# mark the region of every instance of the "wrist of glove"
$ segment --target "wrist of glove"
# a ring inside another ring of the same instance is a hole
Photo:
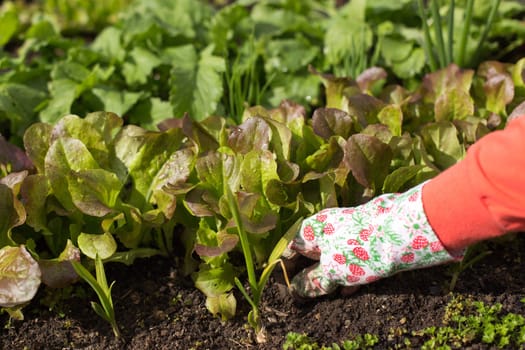
[[[446,251],[427,220],[421,198],[423,183],[401,194],[387,194],[380,196],[365,204],[354,208],[333,208],[325,209],[303,221],[300,231],[289,245],[288,253],[297,252],[319,262],[297,274],[292,280],[292,289],[295,294],[304,297],[313,297],[333,292],[339,286],[356,286],[373,282],[401,271],[427,267],[461,259],[460,254],[452,254]]]

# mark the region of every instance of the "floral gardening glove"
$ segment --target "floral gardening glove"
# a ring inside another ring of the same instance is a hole
[[[356,208],[333,208],[325,209],[303,221],[300,231],[291,242],[285,255],[289,257],[297,252],[311,259],[320,260],[316,264],[298,273],[292,280],[292,292],[301,297],[313,297],[333,292],[339,286],[356,286],[369,283],[394,274],[400,271],[431,266],[461,259],[461,255],[451,255],[444,248],[428,222],[424,212],[421,197],[422,184],[402,194],[386,194]]]

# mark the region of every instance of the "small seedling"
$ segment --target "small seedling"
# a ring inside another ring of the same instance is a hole
[[[72,261],[73,267],[78,275],[90,285],[96,293],[101,303],[91,302],[91,306],[98,315],[108,322],[109,322],[116,337],[120,337],[120,332],[115,317],[114,308],[111,294],[111,290],[115,282],[113,282],[108,286],[105,272],[102,260],[97,253],[95,261],[96,279],[80,262]]]

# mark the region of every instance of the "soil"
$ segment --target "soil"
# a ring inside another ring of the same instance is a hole
[[[267,343],[257,344],[250,329],[246,324],[247,305],[239,295],[237,317],[225,322],[207,312],[204,296],[192,286],[191,281],[179,275],[172,260],[163,257],[138,261],[130,267],[118,264],[108,265],[108,278],[116,281],[113,291],[117,320],[122,333],[121,339],[115,338],[108,324],[92,311],[88,301],[97,299],[86,285],[78,284],[68,291],[70,296],[60,298],[61,290],[41,290],[32,303],[23,309],[25,321],[10,320],[6,314],[1,315],[0,349],[243,349],[281,349],[288,332],[306,333],[320,344],[330,345],[358,334],[371,333],[381,337],[376,349],[401,348],[405,337],[411,337],[407,330],[416,330],[432,326],[441,326],[445,307],[453,295],[446,290],[450,280],[450,265],[402,273],[359,289],[355,294],[348,296],[335,295],[301,303],[293,300],[275,275],[271,280],[264,294],[262,313],[267,332]],[[525,297],[525,235],[518,235],[515,239],[502,242],[490,242],[487,247],[493,252],[461,274],[453,294],[471,296],[488,304],[501,303],[504,311],[525,315],[525,303],[520,301]],[[469,349],[492,349],[484,344],[472,344]],[[413,348],[418,348],[418,339],[411,338]],[[54,299],[58,300],[58,304],[49,303]]]

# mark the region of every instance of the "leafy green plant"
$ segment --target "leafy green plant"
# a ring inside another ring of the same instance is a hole
[[[282,350],[290,350],[294,349],[299,350],[348,350],[369,349],[373,349],[375,345],[379,342],[379,336],[367,333],[363,335],[358,335],[353,339],[348,339],[341,342],[340,344],[334,343],[330,346],[325,345],[321,346],[305,334],[301,334],[293,332],[289,332],[286,336],[286,340],[283,345]]]
[[[489,306],[480,301],[476,301],[470,298],[465,299],[460,296],[454,296],[447,306],[443,320],[443,326],[437,327],[432,327],[419,331],[415,331],[413,335],[431,337],[423,344],[422,349],[433,349],[438,347],[445,348],[452,348],[464,347],[474,342],[480,342],[493,345],[502,348],[509,346],[514,347],[519,347],[525,344],[525,318],[521,315],[510,313],[504,314],[502,311],[502,305],[498,303]]]
[[[79,276],[91,286],[98,296],[100,303],[91,302],[91,306],[97,314],[111,325],[113,332],[116,337],[120,337],[120,333],[115,315],[111,293],[111,290],[115,282],[112,282],[110,286],[108,285],[102,259],[97,255],[95,259],[96,278],[79,262],[72,262],[73,267]]]

